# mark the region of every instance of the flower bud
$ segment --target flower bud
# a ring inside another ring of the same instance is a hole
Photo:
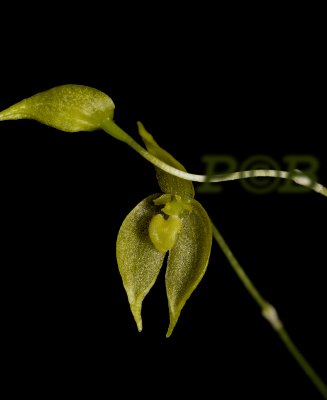
[[[115,105],[110,97],[104,93],[91,87],[80,85],[70,84],[66,84],[38,93],[15,104],[0,113],[0,121],[6,120],[29,119],[37,120],[42,123],[60,130],[68,132],[91,131],[101,129],[101,123],[106,119],[113,119]]]

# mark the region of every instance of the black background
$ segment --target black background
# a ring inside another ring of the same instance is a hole
[[[207,273],[183,310],[172,337],[165,339],[168,323],[168,311],[164,285],[164,270],[143,303],[143,333],[137,333],[115,260],[115,242],[120,225],[127,214],[139,201],[158,190],[153,167],[130,148],[101,131],[73,134],[61,132],[33,121],[8,121],[0,124],[2,227],[2,331],[6,334],[2,344],[11,390],[47,397],[54,393],[83,394],[90,398],[102,398],[131,393],[143,397],[199,394],[203,398],[289,398],[320,399],[318,393],[280,342],[232,270],[218,246],[214,242]],[[110,5],[107,11],[97,7],[70,13],[66,10],[43,11],[37,19],[31,15],[21,20],[8,13],[12,20],[3,33],[0,79],[0,110],[37,92],[62,84],[74,83],[92,86],[110,95],[116,104],[115,121],[137,140],[136,121],[141,121],[161,145],[175,156],[190,172],[206,174],[202,156],[224,154],[234,157],[239,165],[253,155],[268,155],[285,170],[284,156],[308,154],[319,161],[318,179],[326,185],[326,150],[323,144],[326,130],[324,99],[326,91],[324,48],[319,12],[305,9],[279,10],[238,9],[214,11],[201,6],[179,10],[167,5],[142,9],[130,6],[119,10]],[[240,262],[262,294],[276,307],[292,338],[322,377],[326,380],[326,262],[325,247],[326,201],[316,193],[282,194],[275,190],[263,195],[250,193],[238,182],[226,182],[221,193],[199,193],[196,182],[196,197],[206,209]]]

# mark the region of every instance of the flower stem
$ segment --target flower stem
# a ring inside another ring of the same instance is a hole
[[[324,399],[327,399],[327,387],[293,342],[284,327],[282,322],[279,318],[276,309],[271,304],[266,301],[256,288],[239,263],[215,225],[212,222],[213,236],[222,250],[235,272],[238,276],[249,293],[259,306],[261,310],[263,317],[268,320],[272,327],[276,332],[290,353],[302,369],[319,392],[320,392]]]
[[[319,183],[315,182],[309,177],[300,171],[289,171],[267,170],[254,170],[242,171],[224,174],[218,174],[210,176],[194,174],[182,171],[167,164],[151,154],[138,143],[128,134],[113,121],[110,119],[105,119],[102,123],[102,129],[117,139],[123,141],[149,162],[166,172],[183,179],[196,182],[201,182],[214,183],[249,178],[265,177],[289,179],[302,186],[309,187],[316,192],[326,197],[327,197],[327,188]]]

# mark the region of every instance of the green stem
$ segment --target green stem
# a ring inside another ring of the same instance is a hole
[[[225,174],[219,174],[211,176],[192,174],[170,166],[151,154],[147,151],[112,120],[108,118],[103,121],[101,125],[102,129],[117,139],[123,141],[132,148],[145,159],[157,167],[170,174],[186,180],[197,182],[222,182],[248,178],[265,177],[289,179],[302,186],[309,187],[316,192],[326,197],[327,197],[327,189],[319,183],[311,181],[312,179],[299,171],[295,175],[294,171],[262,170],[255,170],[243,171]]]
[[[320,392],[325,399],[327,399],[327,387],[320,377],[317,374],[295,345],[284,328],[280,328],[277,332],[279,336],[287,348],[294,358],[303,369],[309,378],[316,387]]]
[[[213,236],[222,250],[234,270],[252,297],[257,303],[261,309],[263,317],[266,318],[278,335],[290,353],[323,397],[325,399],[327,399],[327,387],[296,346],[288,334],[279,318],[275,308],[263,298],[238,262],[227,244],[215,225],[212,222]]]

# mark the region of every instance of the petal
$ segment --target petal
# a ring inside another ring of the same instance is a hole
[[[160,168],[156,168],[156,174],[159,185],[161,189],[164,193],[168,193],[174,195],[178,195],[185,199],[192,198],[194,197],[194,188],[192,182],[180,178],[172,175],[166,172],[161,170]],[[150,133],[146,131],[143,125],[139,121],[138,123],[139,133],[146,146],[147,150],[152,154],[167,164],[172,166],[178,169],[187,172],[183,165],[176,160],[172,155],[158,145]]]
[[[142,329],[141,309],[143,300],[153,285],[160,271],[166,254],[157,250],[151,241],[149,235],[149,225],[152,218],[158,211],[158,207],[154,205],[153,200],[160,195],[156,194],[148,197],[139,203],[127,216],[123,222],[119,231],[117,239],[116,248],[117,261],[123,284],[127,294],[131,309],[139,331],[143,330]]]
[[[82,85],[67,84],[55,87],[45,91],[36,94],[17,103],[0,113],[0,121],[6,120],[29,119],[33,119],[60,130],[68,132],[89,131],[100,129],[102,121],[107,118],[113,119],[114,110],[115,106],[111,98],[104,93],[94,88]]]
[[[166,287],[169,309],[170,323],[166,337],[171,335],[179,317],[181,311],[186,302],[201,280],[206,270],[208,263],[211,250],[212,238],[212,233],[211,222],[204,208],[196,200],[192,200],[192,209],[191,213],[185,212],[182,217],[182,227],[179,233],[175,246],[169,251],[168,264],[166,272]]]

